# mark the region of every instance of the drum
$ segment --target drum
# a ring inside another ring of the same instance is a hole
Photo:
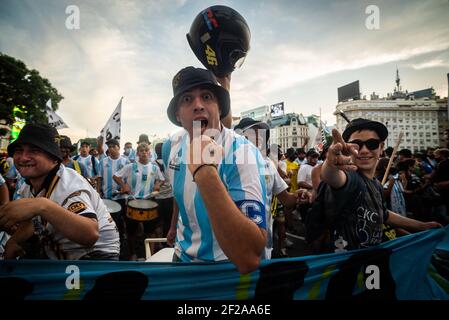
[[[128,218],[138,221],[146,221],[156,219],[158,216],[157,209],[158,205],[155,201],[140,199],[136,199],[128,202],[127,213]]]
[[[108,199],[102,199],[111,215],[114,219],[115,221],[116,217],[120,214],[121,209],[121,205],[116,201]]]

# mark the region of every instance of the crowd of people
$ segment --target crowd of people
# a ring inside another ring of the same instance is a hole
[[[120,142],[114,138],[106,141],[107,150],[103,150],[103,141],[99,137],[97,149],[84,142],[77,151],[69,137],[59,135],[57,131],[47,125],[29,124],[23,128],[17,140],[11,143],[2,162],[0,180],[0,249],[4,259],[26,258],[124,260],[138,260],[139,232],[146,237],[167,237],[167,244],[174,247],[173,261],[231,261],[242,274],[256,270],[262,260],[277,256],[287,256],[286,230],[292,229],[293,215],[299,216],[305,228],[307,251],[303,254],[338,252],[368,247],[410,233],[448,225],[449,173],[449,148],[430,149],[414,154],[406,148],[392,155],[392,148],[383,149],[389,131],[382,123],[361,118],[350,121],[343,133],[333,130],[333,143],[321,149],[289,148],[283,152],[282,146],[270,144],[269,125],[246,117],[232,129],[222,124],[230,115],[229,80],[218,79],[208,70],[187,66],[173,77],[173,96],[167,108],[168,119],[182,130],[153,148],[146,134],[140,135],[135,151],[130,142],[124,143],[122,153]]]

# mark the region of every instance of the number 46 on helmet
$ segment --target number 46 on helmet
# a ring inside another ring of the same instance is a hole
[[[220,78],[228,75],[241,66],[250,48],[250,31],[247,23],[243,17],[238,12],[231,8],[226,6],[216,5],[207,8],[198,14],[192,24],[189,32],[186,36],[189,44],[196,56],[205,67],[213,72],[216,76]]]

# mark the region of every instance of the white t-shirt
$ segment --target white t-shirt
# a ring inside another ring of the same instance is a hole
[[[305,182],[311,186],[312,186],[312,175],[311,177],[313,166],[310,165],[306,163],[307,164],[302,164],[298,172],[297,181],[299,186],[300,181],[301,182]]]
[[[47,230],[47,234],[44,238],[45,251],[50,259],[76,260],[89,253],[97,251],[119,255],[120,249],[119,235],[116,225],[102,200],[99,195],[92,187],[85,178],[78,174],[75,170],[68,168],[61,164],[49,188],[54,184],[54,188],[48,198],[64,208],[76,214],[96,219],[98,223],[99,233],[99,238],[95,244],[91,247],[87,247],[69,240],[49,223],[40,226]],[[24,182],[18,191],[21,198],[35,198],[31,191],[31,186]],[[43,190],[35,197],[44,197],[47,191]],[[32,221],[39,224],[40,216],[35,216]]]
[[[283,161],[279,161],[278,164],[279,169],[286,175],[287,175],[287,165],[285,160],[281,160]]]

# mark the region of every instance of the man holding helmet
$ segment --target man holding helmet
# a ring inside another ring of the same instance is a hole
[[[173,79],[173,87],[174,95],[167,109],[168,118],[175,124],[184,128],[164,143],[162,151],[164,163],[175,197],[172,225],[171,229],[177,228],[174,260],[179,261],[218,261],[231,260],[241,273],[248,273],[258,268],[267,239],[265,209],[265,197],[266,185],[263,178],[264,162],[259,150],[242,136],[236,135],[233,131],[223,127],[220,120],[228,115],[230,104],[229,92],[219,85],[212,72],[200,68],[188,67],[178,72]]]

